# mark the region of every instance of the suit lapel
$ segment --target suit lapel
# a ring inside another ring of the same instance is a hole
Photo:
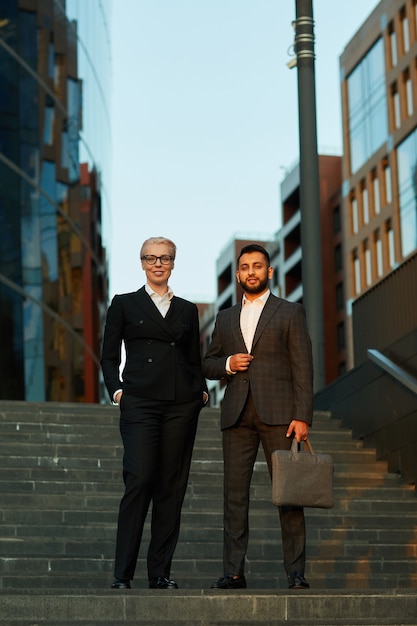
[[[145,313],[148,316],[156,323],[168,333],[172,339],[173,335],[170,325],[167,321],[161,314],[146,291],[144,286],[135,293],[136,297],[136,302]],[[170,308],[167,314],[169,314],[172,308],[178,308],[174,306],[175,296],[172,300]]]
[[[252,350],[261,336],[265,328],[269,321],[281,304],[280,300],[271,294],[265,304],[258,322],[253,340],[252,346]]]
[[[232,334],[234,341],[241,347],[237,348],[238,351],[247,352],[246,345],[241,331],[240,322],[241,305],[236,305],[230,309],[230,333]]]

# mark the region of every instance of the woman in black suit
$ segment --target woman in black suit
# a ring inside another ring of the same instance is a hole
[[[108,310],[104,336],[101,362],[105,384],[112,400],[120,406],[120,430],[124,448],[123,473],[125,491],[119,510],[113,589],[128,589],[134,576],[145,519],[152,501],[151,537],[147,557],[149,588],[178,588],[177,583],[170,579],[171,560],[178,540],[182,504],[187,484],[199,412],[207,399],[207,388],[201,369],[198,311],[193,303],[175,296],[167,284],[174,265],[176,246],[172,241],[161,237],[154,237],[145,241],[141,250],[141,263],[146,275],[146,285],[135,292],[115,296]],[[125,347],[126,359],[121,380],[120,371],[122,341]]]

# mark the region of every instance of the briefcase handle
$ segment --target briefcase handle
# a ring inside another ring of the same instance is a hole
[[[314,454],[314,451],[312,446],[308,438],[307,439],[303,441],[304,446],[304,450],[310,453],[310,454]],[[295,437],[294,437],[292,442],[291,451],[294,454],[298,454],[299,451],[298,444]]]

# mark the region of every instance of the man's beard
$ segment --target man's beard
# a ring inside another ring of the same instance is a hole
[[[268,286],[268,278],[266,278],[262,280],[256,285],[250,285],[246,284],[246,282],[242,284],[242,287],[245,292],[252,294],[263,293],[261,292],[265,291]]]

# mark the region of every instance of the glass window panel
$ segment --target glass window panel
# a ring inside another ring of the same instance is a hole
[[[56,216],[56,211],[55,206],[49,201],[56,202],[56,172],[55,163],[44,161],[42,165],[41,185],[46,195],[41,195],[40,200],[40,244],[43,260],[43,278],[46,283],[52,283],[58,279],[58,242]]]
[[[373,190],[374,210],[375,214],[379,214],[380,212],[380,194],[379,181],[376,170],[375,172],[374,170],[373,179]]]
[[[407,113],[410,117],[413,113],[413,85],[408,73],[407,73],[405,85],[406,96],[407,108]]]
[[[408,19],[404,11],[401,21],[403,36],[403,49],[404,53],[408,51],[410,47],[409,32],[409,28]]]
[[[69,178],[70,182],[77,182],[79,178],[79,144],[78,140],[79,132],[79,116],[81,103],[80,98],[80,83],[72,79],[68,79],[67,83],[68,97],[68,156]]]
[[[381,238],[380,240],[379,235],[376,241],[376,255],[377,271],[378,277],[382,277],[383,273],[383,252]]]
[[[336,307],[338,311],[340,311],[344,309],[344,294],[343,283],[339,283],[336,287]]]
[[[413,131],[398,147],[397,152],[398,182],[399,199],[401,234],[401,253],[404,257],[417,248],[417,144],[417,131]]]
[[[351,164],[352,173],[357,171],[361,166],[386,140],[388,135],[387,120],[387,108],[385,88],[385,74],[383,42],[380,38],[347,79],[348,95],[348,109],[350,140]]]
[[[351,203],[351,218],[352,230],[353,234],[357,234],[359,225],[358,218],[358,206],[356,198],[352,198]]]
[[[384,168],[385,180],[385,197],[386,203],[390,203],[392,200],[392,194],[391,173],[391,169],[389,165],[388,165]]]
[[[334,208],[333,213],[333,231],[335,234],[340,232],[341,230],[341,216],[340,205],[339,205]]]
[[[360,260],[355,250],[353,262],[354,262],[354,282],[355,294],[358,295],[361,293],[361,273]]]
[[[54,65],[54,45],[50,42],[48,49],[48,74],[49,78],[54,79],[54,74],[55,70]]]
[[[369,287],[372,283],[372,271],[371,252],[369,248],[370,247],[366,247],[365,252],[365,263],[366,279],[366,283]]]
[[[341,244],[339,244],[335,247],[334,252],[335,271],[337,272],[341,270],[342,270],[343,265],[342,254],[342,248]]]
[[[23,307],[24,329],[25,338],[24,347],[25,400],[28,401],[45,401],[44,353],[43,320],[43,310],[38,304],[29,298],[25,298]],[[38,300],[42,300],[42,286],[28,286],[25,291],[30,296]]]
[[[53,141],[54,115],[54,107],[50,106],[46,106],[44,110],[44,133],[43,140],[44,144],[48,145],[52,145]]]
[[[394,24],[391,22],[389,26],[389,33],[390,49],[390,53],[391,67],[395,67],[397,63],[397,43],[396,34],[394,28]]]
[[[393,268],[395,264],[395,254],[394,233],[392,227],[390,226],[387,231],[388,250],[389,262],[390,267]]]
[[[338,351],[340,351],[344,350],[345,346],[345,338],[344,323],[342,322],[338,324],[337,329],[337,345]]]
[[[362,192],[362,201],[363,215],[363,219],[365,224],[369,223],[369,208],[368,191],[366,187],[363,187]]]

